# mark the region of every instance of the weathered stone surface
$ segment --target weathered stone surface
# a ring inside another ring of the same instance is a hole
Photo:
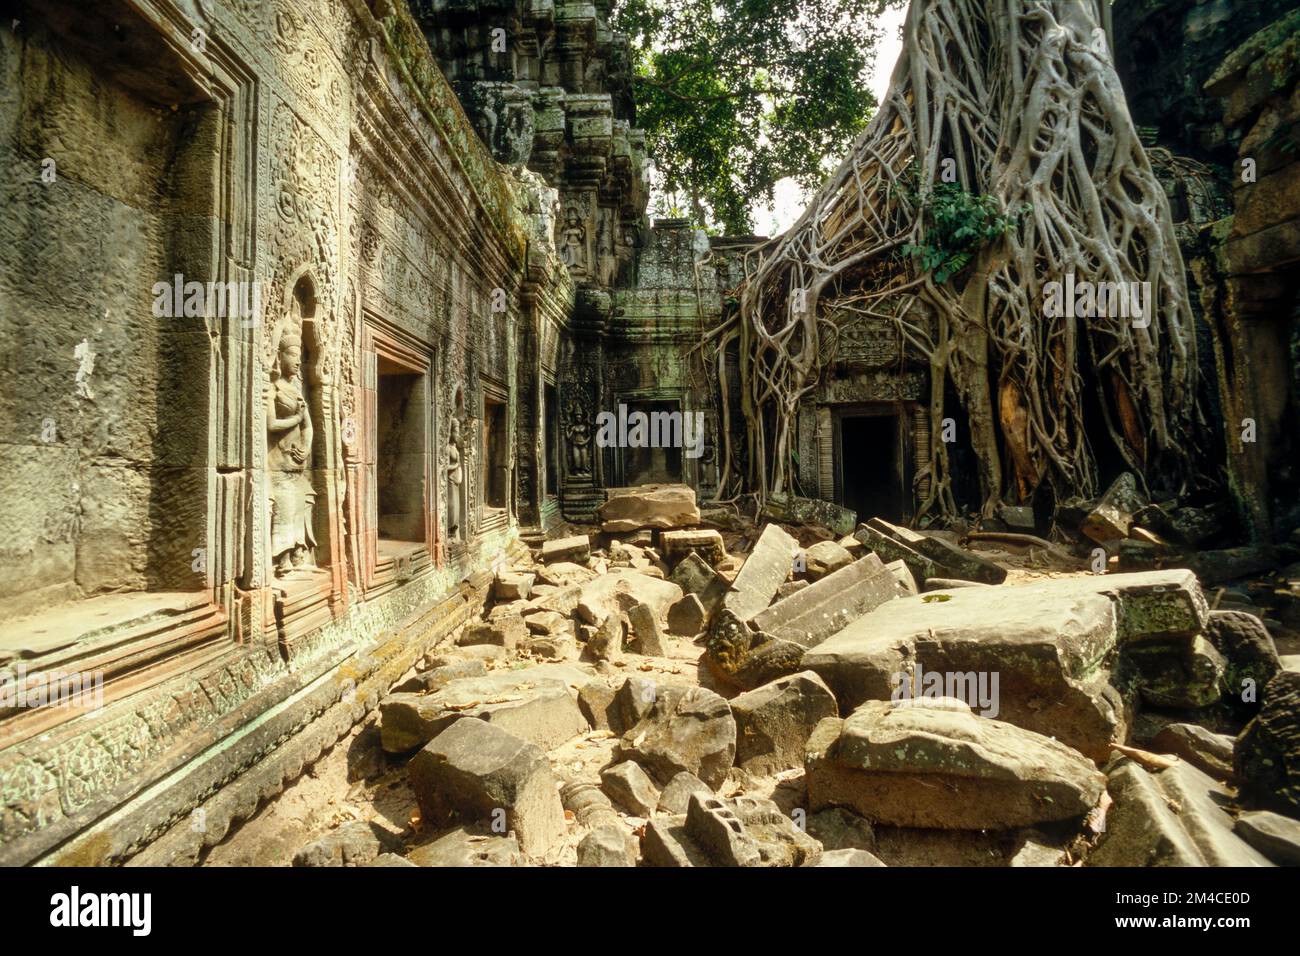
[[[731,588],[731,584],[712,568],[699,555],[691,553],[684,557],[677,565],[669,579],[680,587],[684,594],[693,594],[698,597],[707,614],[711,615],[721,603]]]
[[[651,679],[634,675],[627,678],[617,690],[614,700],[614,712],[616,716],[611,718],[611,729],[620,734],[635,725],[650,712],[659,696],[662,685]]]
[[[912,545],[883,532],[872,526],[862,524],[853,536],[869,551],[885,562],[903,561],[914,577],[918,585],[923,585],[929,578],[952,576],[935,561],[918,551]]]
[[[666,656],[667,652],[659,625],[658,615],[646,604],[641,603],[633,606],[627,612],[636,640],[639,652],[644,655],[657,656]]]
[[[671,778],[662,790],[657,807],[658,813],[677,814],[685,814],[691,793],[709,794],[713,792],[709,786],[689,771],[682,771]]]
[[[371,862],[381,854],[400,848],[400,840],[395,835],[374,823],[367,821],[351,821],[342,824],[331,832],[303,846],[293,857],[292,865],[296,867],[331,867],[362,866]]]
[[[795,579],[797,580],[784,582],[778,589],[776,594],[775,601],[779,602],[810,586],[811,582],[806,579]]]
[[[836,535],[847,535],[853,531],[858,516],[851,510],[831,502],[820,499],[812,499],[783,494],[770,494],[764,510],[764,515],[776,521],[789,524],[816,525],[826,528]]]
[[[453,680],[432,694],[392,694],[380,701],[381,737],[383,748],[390,753],[405,753],[433,739],[453,723],[463,718],[474,718],[491,723],[545,749],[551,749],[587,729],[587,723],[563,680],[543,677],[531,671],[502,671],[484,676]]]
[[[1225,698],[1241,709],[1253,712],[1257,709],[1258,693],[1282,667],[1273,639],[1261,620],[1253,614],[1234,610],[1214,610],[1209,612],[1205,636],[1226,659],[1224,678]],[[1256,690],[1255,694],[1243,694],[1248,689]],[[1254,698],[1254,702],[1243,700],[1244,696]]]
[[[1189,640],[1149,641],[1129,643],[1125,648],[1126,659],[1136,668],[1139,687],[1143,700],[1155,707],[1194,709],[1208,706],[1218,701],[1222,695],[1225,664],[1223,657],[1208,641],[1199,635]]]
[[[594,730],[613,730],[617,733],[621,733],[623,728],[613,726],[616,722],[614,704],[616,691],[605,680],[596,677],[578,686],[578,705],[584,717]]]
[[[676,584],[633,571],[610,571],[583,585],[574,611],[578,618],[588,624],[599,625],[611,614],[625,614],[638,603],[647,604],[657,617],[663,617],[669,605],[681,598],[682,590]]]
[[[620,659],[623,651],[624,627],[621,614],[611,612],[587,639],[585,647],[585,655],[593,661],[615,661]]]
[[[524,619],[526,626],[531,633],[542,635],[562,635],[566,634],[572,636],[573,632],[573,627],[570,619],[554,611],[544,610],[527,615]]]
[[[729,703],[737,726],[736,765],[752,773],[763,775],[803,766],[806,741],[822,718],[838,716],[837,704],[832,693],[815,673],[808,671],[779,679],[733,698]]]
[[[398,868],[415,867],[418,865],[407,858],[394,853],[384,853],[381,854],[365,865],[369,867],[394,867]]]
[[[625,532],[643,528],[666,529],[693,527],[699,524],[700,516],[693,488],[685,485],[647,485],[638,487],[610,489],[605,503],[598,509],[602,530],[609,532]]]
[[[822,541],[808,547],[804,552],[806,573],[809,580],[816,581],[837,570],[847,566],[853,562],[853,558],[847,549],[832,541]]]
[[[636,865],[635,841],[626,828],[619,825],[606,825],[589,832],[577,846],[577,865],[581,867],[631,867]]]
[[[1166,726],[1152,739],[1148,749],[1161,753],[1173,754],[1187,761],[1210,776],[1223,781],[1231,779],[1233,775],[1233,760],[1234,738],[1215,733],[1197,724],[1185,723],[1173,723]]]
[[[843,628],[850,622],[892,599],[916,593],[914,585],[909,591],[892,569],[886,569],[875,554],[871,554],[823,578],[812,585],[767,607],[753,618],[752,624],[756,629],[772,636],[793,642],[806,648],[812,647]],[[896,566],[910,582],[910,574],[900,561]]]
[[[634,816],[650,818],[659,802],[660,794],[653,782],[639,765],[631,761],[625,761],[608,767],[601,771],[602,788],[615,804],[619,805]]]
[[[1014,587],[964,588],[888,601],[804,654],[802,666],[819,674],[835,694],[843,713],[870,699],[888,700],[899,686],[900,675],[921,671],[970,675],[998,675],[997,718],[1057,739],[1097,760],[1109,759],[1109,742],[1124,732],[1127,718],[1123,698],[1109,685],[1107,663],[1117,647],[1117,606],[1104,594],[1057,586],[1051,581]]]
[[[695,844],[686,832],[686,813],[678,815],[661,816],[648,822],[642,836],[641,853],[644,864],[651,867],[702,867],[711,865],[706,852]]]
[[[1300,821],[1269,811],[1248,811],[1239,815],[1234,826],[1234,831],[1246,842],[1278,866],[1300,866]]]
[[[590,555],[590,540],[588,535],[577,535],[568,537],[548,540],[543,542],[541,550],[542,561],[548,566],[563,562],[581,565],[587,561]]]
[[[408,853],[408,860],[414,865],[424,867],[510,867],[526,865],[526,859],[516,837],[493,834],[489,831],[459,827],[428,843],[414,848]]]
[[[1134,513],[1140,510],[1145,503],[1138,491],[1135,478],[1131,473],[1125,472],[1115,479],[1097,504],[1083,521],[1080,528],[1084,535],[1104,546],[1109,545],[1128,536],[1133,520]]]
[[[443,665],[419,673],[393,688],[393,693],[432,693],[454,680],[485,675],[487,671],[485,662],[479,659],[454,660]]]
[[[564,814],[554,777],[544,753],[537,747],[483,720],[458,720],[422,748],[408,765],[409,780],[424,819],[436,825],[448,825],[458,820],[473,825],[491,827],[495,814],[503,809],[508,829],[514,832],[523,851],[530,856],[540,856],[559,844],[565,832]]]
[[[529,633],[523,618],[517,615],[500,616],[495,620],[473,622],[467,625],[457,642],[460,646],[491,645],[513,650],[521,640],[527,639]]]
[[[859,849],[874,851],[876,846],[875,835],[870,821],[841,807],[831,807],[806,816],[806,829],[808,834],[820,842],[826,850]]]
[[[1233,833],[1233,820],[1220,806],[1231,798],[1213,779],[1183,761],[1157,773],[1151,773],[1124,757],[1108,772],[1108,789],[1115,802],[1106,815],[1106,827],[1086,861],[1088,866],[1248,866],[1269,865],[1267,859]]]
[[[694,793],[689,797],[686,818],[686,832],[716,864],[733,867],[758,866],[761,859],[756,843],[746,834],[743,826],[727,802],[711,794]]]
[[[767,524],[732,584],[732,591],[724,597],[722,605],[743,621],[749,620],[768,606],[780,585],[791,575],[793,560],[799,549],[797,541],[776,524]]]
[[[635,760],[657,779],[665,782],[682,770],[693,772],[714,790],[721,784],[733,762],[736,748],[736,725],[726,701],[718,695],[701,687],[684,688],[668,686],[659,688],[654,703],[642,719],[624,733],[616,753],[618,760]]]
[[[850,848],[823,852],[821,859],[815,866],[822,867],[882,867],[886,865],[873,854],[864,850]]]
[[[493,595],[499,601],[506,601],[527,600],[530,596],[535,577],[534,573],[509,570],[502,570],[497,572],[494,582]]]
[[[536,573],[536,580],[541,583],[563,589],[574,589],[596,578],[597,573],[583,565],[565,561],[558,562],[540,567]],[[551,604],[543,605],[541,601],[534,599],[531,603],[532,607],[545,606],[562,611],[562,607]],[[545,597],[554,597],[553,594]]]
[[[1300,813],[1300,673],[1282,670],[1262,690],[1260,711],[1238,736],[1234,752],[1234,766],[1242,795],[1258,806],[1294,816]]]
[[[660,548],[666,561],[671,565],[692,553],[698,554],[708,565],[713,566],[722,560],[726,554],[724,543],[720,533],[713,529],[684,530],[663,531],[660,535]]]
[[[687,637],[694,637],[703,631],[707,622],[708,615],[698,596],[689,592],[669,607],[667,618],[667,626],[670,633]]]
[[[843,805],[879,822],[899,826],[951,829],[1004,829],[1081,816],[1095,806],[1105,786],[1105,779],[1084,756],[1056,741],[1001,721],[978,717],[962,701],[922,699],[906,703],[869,701],[844,720],[825,718],[808,741],[806,763],[810,810]]]
[[[1006,569],[972,552],[963,549],[936,535],[921,534],[873,517],[859,529],[858,538],[888,561],[903,559],[917,577],[927,578],[937,576],[950,577],[990,584],[1001,584],[1006,578]],[[908,550],[893,554],[882,554],[877,547],[872,547],[871,541],[882,547],[885,537]],[[917,561],[915,555],[920,555],[925,561]],[[867,541],[864,532],[871,540]]]

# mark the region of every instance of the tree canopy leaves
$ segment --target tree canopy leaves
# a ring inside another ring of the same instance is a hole
[[[790,176],[806,189],[819,184],[865,125],[877,103],[866,82],[880,33],[874,22],[885,6],[898,6],[904,0],[621,0],[614,11],[613,26],[630,37],[636,58],[634,81],[638,125],[646,129],[648,152],[655,158],[660,190],[700,224],[736,233],[751,232],[753,204],[771,200],[776,182]]]

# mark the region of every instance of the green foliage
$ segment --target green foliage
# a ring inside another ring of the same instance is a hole
[[[929,224],[922,244],[908,244],[902,247],[901,254],[920,259],[920,268],[932,274],[935,281],[941,284],[967,267],[981,247],[1012,232],[1022,216],[1032,208],[1027,202],[1004,215],[995,197],[967,192],[955,183],[941,183],[919,196],[912,190],[912,198],[919,203]]]
[[[634,88],[638,125],[646,129],[648,154],[653,155],[666,209],[692,216],[698,225],[719,227],[736,234],[753,230],[750,208],[760,201],[771,201],[776,181],[790,176],[806,189],[818,186],[864,126],[877,104],[865,83],[879,35],[873,19],[887,6],[900,6],[905,0],[621,0],[611,18],[615,29],[628,35],[634,52]]]

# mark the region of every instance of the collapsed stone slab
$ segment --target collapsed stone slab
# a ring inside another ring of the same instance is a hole
[[[1133,761],[1123,757],[1108,772],[1108,789],[1115,802],[1106,817],[1106,828],[1085,862],[1090,866],[1269,866],[1269,861],[1235,834],[1233,819],[1221,808],[1231,797],[1216,781],[1187,763],[1181,761],[1157,773],[1148,772]]]
[[[798,542],[777,524],[767,524],[732,584],[732,590],[724,597],[722,605],[743,622],[751,619],[770,604],[780,585],[787,580],[792,571],[794,558],[799,551]]]
[[[733,698],[730,704],[737,728],[736,765],[752,773],[764,775],[803,766],[806,741],[823,717],[838,717],[837,704],[832,693],[815,673],[808,671],[779,679]]]
[[[602,530],[609,532],[627,532],[644,528],[663,529],[694,527],[700,523],[700,515],[693,489],[686,485],[674,484],[670,485],[652,485],[609,489],[607,500],[598,509]]]
[[[582,565],[588,560],[590,553],[590,540],[588,535],[576,535],[568,537],[548,540],[543,542],[541,550],[541,557],[546,566],[561,562]]]
[[[405,753],[435,738],[454,722],[464,718],[472,718],[488,722],[548,750],[587,730],[588,725],[563,679],[544,678],[531,669],[525,671],[504,671],[482,676],[452,680],[431,694],[393,693],[380,701],[381,744],[388,753]]]
[[[574,608],[575,615],[585,623],[598,626],[611,614],[624,615],[640,602],[648,605],[657,618],[662,619],[670,605],[682,597],[682,589],[674,583],[629,570],[615,570],[595,578],[582,586]]]
[[[821,845],[798,828],[773,801],[741,796],[727,800],[708,793],[694,792],[689,797],[685,814],[656,818],[647,825],[642,840],[642,854],[647,865],[677,867],[706,866],[744,867],[778,867],[817,866],[822,856]]]
[[[663,531],[660,535],[660,546],[665,560],[672,565],[689,554],[697,554],[710,566],[715,565],[725,557],[726,553],[721,533],[714,529],[683,530]]]
[[[948,829],[1007,829],[1081,816],[1096,805],[1105,787],[1105,778],[1085,757],[1055,740],[1004,722],[976,716],[963,701],[943,699],[905,702],[868,701],[846,719],[825,718],[807,743],[806,766],[810,811],[830,806],[845,806],[875,821],[896,826]]]
[[[677,565],[668,579],[680,587],[684,594],[693,594],[698,598],[707,615],[712,615],[731,589],[731,584],[709,565],[697,554],[692,553],[685,556]]]
[[[1006,578],[1006,569],[978,555],[960,548],[939,537],[918,533],[878,518],[871,518],[854,533],[859,541],[886,561],[903,560],[920,583],[931,577],[947,577],[989,584],[1001,584]]]
[[[736,744],[736,724],[726,700],[709,690],[696,686],[685,688],[670,685],[658,687],[654,701],[643,717],[623,734],[616,751],[616,760],[634,760],[658,780],[667,781],[681,771],[690,771],[715,790],[721,784],[734,760]]]
[[[765,516],[777,521],[789,524],[822,526],[837,535],[847,535],[854,530],[857,514],[852,510],[822,499],[813,499],[777,493],[769,495],[764,511]]]
[[[816,581],[835,571],[852,563],[854,559],[847,549],[833,541],[821,541],[808,547],[804,552],[805,573],[810,581]]]
[[[887,568],[876,555],[871,554],[774,603],[757,614],[752,620],[754,628],[773,637],[791,641],[805,648],[813,647],[854,620],[889,600],[917,593],[904,562],[895,562]]]
[[[408,765],[408,778],[424,819],[436,826],[447,826],[457,821],[489,828],[503,815],[507,831],[513,831],[523,851],[530,856],[541,856],[561,841],[566,828],[564,814],[554,776],[544,753],[537,746],[482,720],[458,720],[422,748]]]
[[[510,867],[526,865],[526,860],[518,840],[512,836],[494,834],[486,830],[458,827],[434,840],[412,849],[407,858],[412,865],[423,867]]]
[[[1295,816],[1300,814],[1300,673],[1283,670],[1276,674],[1262,690],[1260,710],[1237,738],[1234,754],[1234,767],[1243,796],[1258,806]]]

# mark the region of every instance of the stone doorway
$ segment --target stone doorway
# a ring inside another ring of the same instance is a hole
[[[628,486],[647,484],[677,483],[683,481],[682,447],[626,447],[622,448],[623,483]],[[627,415],[630,422],[635,412],[643,412],[648,422],[670,421],[662,416],[672,414],[676,420],[681,420],[681,402],[676,400],[641,400],[626,402]],[[654,429],[650,434],[669,435],[670,429]],[[680,427],[676,435],[681,441]]]
[[[871,517],[880,517],[892,522],[902,522],[905,518],[904,457],[900,414],[893,406],[886,408],[857,408],[838,413],[835,418],[835,480],[838,503],[857,512],[859,523]]]

